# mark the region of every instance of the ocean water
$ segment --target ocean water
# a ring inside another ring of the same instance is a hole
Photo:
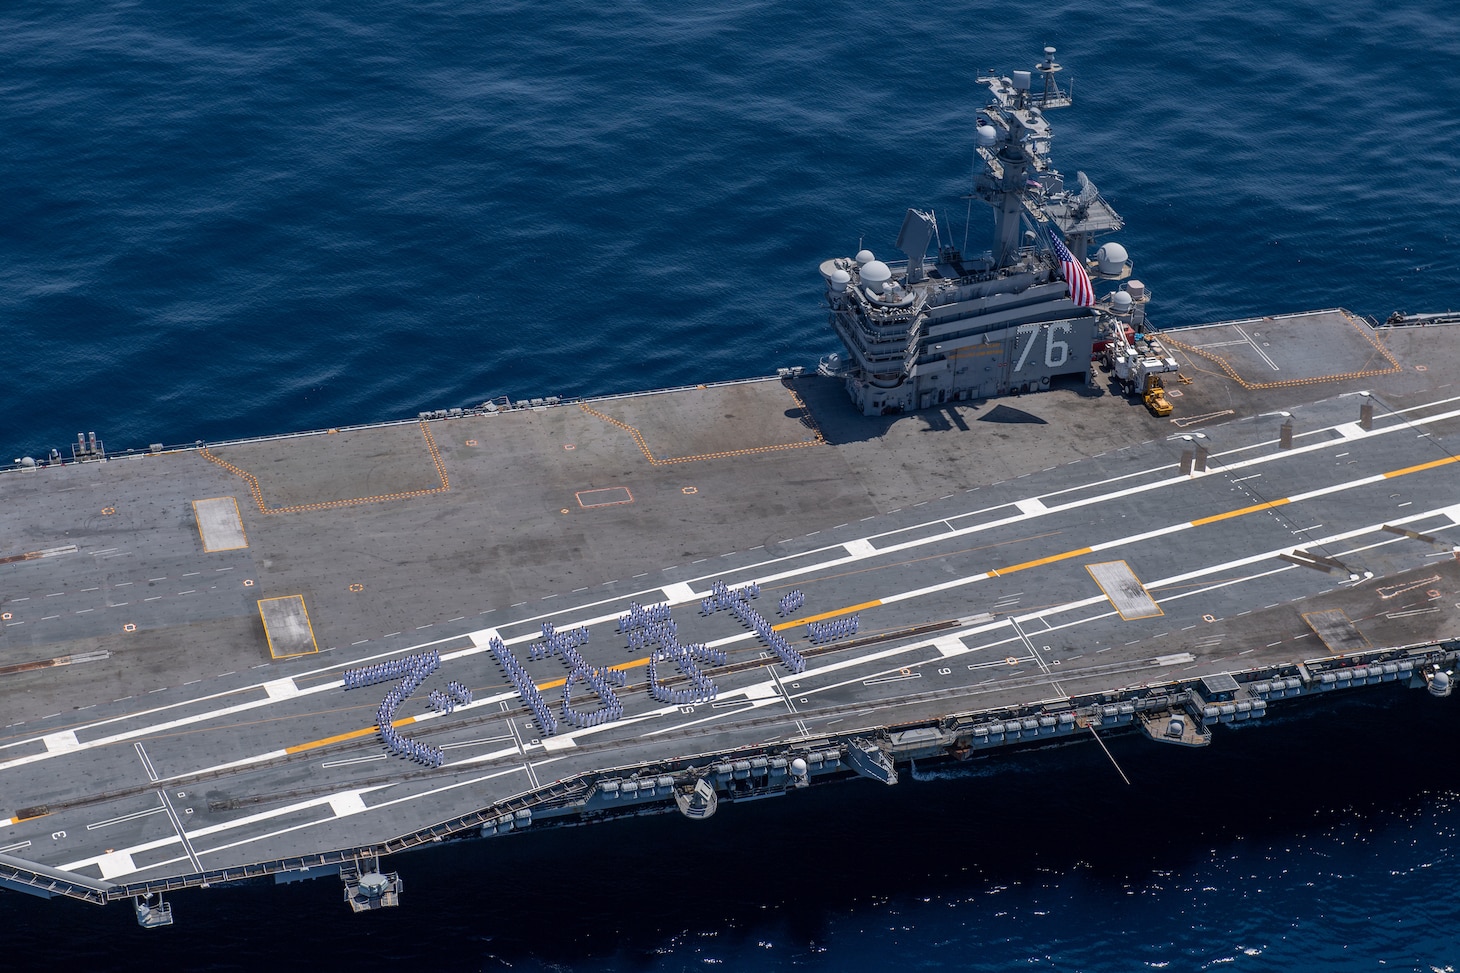
[[[1077,102],[1054,116],[1056,164],[1085,171],[1128,221],[1122,235],[1163,327],[1337,305],[1375,316],[1460,306],[1460,16],[1443,0],[1190,4],[1144,2],[1007,6],[614,3],[251,3],[20,1],[0,6],[0,315],[6,370],[0,386],[0,456],[43,455],[94,429],[113,451],[388,419],[499,396],[596,394],[759,375],[836,350],[822,312],[817,262],[858,249],[890,250],[905,206],[935,207],[953,243],[975,245],[991,221],[966,205],[978,72],[1026,68],[1054,44]],[[865,784],[725,811],[706,832],[666,819],[402,857],[407,903],[393,916],[351,917],[330,882],[177,896],[177,928],[143,933],[125,911],[0,896],[5,960],[74,959],[77,968],[228,968],[412,961],[446,969],[1148,969],[1448,969],[1460,953],[1455,841],[1460,819],[1453,705],[1398,694],[1298,723],[1224,735],[1210,756],[1119,748],[1135,787],[1083,749],[882,791]],[[641,864],[643,875],[617,890],[595,887],[588,864],[601,855]]]

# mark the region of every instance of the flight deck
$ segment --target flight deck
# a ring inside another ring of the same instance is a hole
[[[1189,381],[1178,415],[1159,420],[1096,380],[1039,395],[972,402],[902,417],[861,417],[828,378],[801,375],[580,402],[514,403],[378,426],[133,453],[9,471],[0,477],[0,520],[10,541],[3,594],[0,867],[9,886],[104,901],[267,875],[341,873],[363,909],[389,901],[379,857],[424,842],[661,809],[706,817],[719,804],[858,773],[894,783],[899,760],[959,760],[1070,737],[1129,731],[1192,747],[1293,697],[1385,681],[1443,691],[1460,636],[1459,384],[1433,381],[1458,367],[1453,327],[1375,329],[1345,312],[1320,312],[1169,333]]]

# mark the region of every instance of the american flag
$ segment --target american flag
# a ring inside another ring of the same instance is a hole
[[[1051,229],[1049,235],[1052,241],[1054,250],[1061,263],[1064,278],[1068,284],[1069,294],[1074,303],[1079,306],[1093,306],[1095,302],[1093,287],[1087,273],[1081,263],[1073,257],[1064,244]]]

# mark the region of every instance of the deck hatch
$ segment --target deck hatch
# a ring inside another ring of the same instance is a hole
[[[302,595],[295,595],[259,599],[258,605],[271,655],[274,659],[286,658],[318,652],[317,646]]]
[[[1086,564],[1088,571],[1124,620],[1130,620],[1158,616],[1165,614],[1124,560]]]
[[[1303,619],[1333,653],[1341,654],[1368,648],[1370,644],[1367,638],[1358,630],[1342,609],[1332,609],[1303,614]]]
[[[209,553],[242,549],[249,547],[236,499],[229,496],[192,501],[196,520],[205,553]]]

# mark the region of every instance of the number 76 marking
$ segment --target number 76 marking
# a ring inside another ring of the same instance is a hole
[[[1068,323],[1056,323],[1047,326],[1047,337],[1044,361],[1047,367],[1054,368],[1062,366],[1069,360],[1070,352],[1069,343],[1056,336],[1061,334],[1068,335],[1073,334],[1073,325]],[[1034,346],[1037,332],[1041,329],[1041,325],[1032,323],[1019,326],[1016,330],[1019,334],[1028,336],[1014,367],[1015,372],[1022,371]]]

